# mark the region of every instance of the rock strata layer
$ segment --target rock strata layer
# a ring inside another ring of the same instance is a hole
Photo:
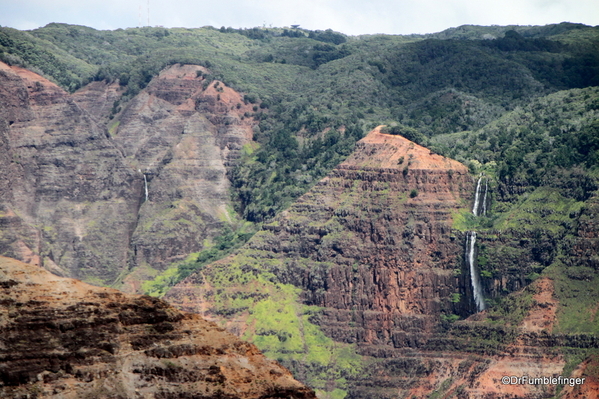
[[[316,398],[312,391],[293,379],[290,373],[276,362],[265,358],[254,345],[241,341],[231,334],[196,315],[182,313],[159,299],[125,294],[111,289],[96,287],[71,279],[54,276],[41,268],[0,256],[0,398],[149,398],[231,398]]]
[[[252,139],[252,105],[244,102],[240,94],[216,80],[208,80],[209,71],[200,66],[175,64],[165,69],[136,96],[124,103],[123,90],[118,83],[93,82],[71,95],[48,80],[28,70],[0,63],[0,254],[38,265],[64,276],[76,277],[96,284],[117,285],[130,292],[140,291],[140,282],[204,247],[204,243],[219,233],[230,218],[228,207],[230,203],[227,171],[236,161],[244,144]]]
[[[183,260],[189,253],[201,251],[204,241],[219,233],[224,223],[231,221],[228,209],[230,198],[227,171],[235,162],[243,145],[251,141],[253,119],[243,117],[252,111],[252,105],[244,102],[240,94],[216,80],[210,82],[203,77],[208,71],[201,66],[176,64],[165,69],[137,96],[129,103],[118,118],[119,123],[114,132],[114,141],[123,151],[127,161],[137,168],[139,181],[146,184],[139,214],[137,226],[131,238],[129,269],[139,268],[141,274],[131,276],[124,287],[128,291],[135,290],[136,281],[148,279],[143,273],[146,265],[155,270],[163,270],[173,262]]]
[[[179,308],[200,313],[257,344],[272,357],[283,359],[298,378],[305,378],[326,395],[341,387],[347,394],[346,399],[451,397],[496,399],[517,398],[549,398],[556,395],[558,386],[502,384],[502,376],[561,376],[571,355],[586,357],[589,349],[599,348],[599,341],[593,334],[562,334],[554,331],[559,307],[554,281],[547,277],[539,278],[523,291],[524,282],[517,273],[496,276],[497,287],[486,286],[487,299],[500,297],[495,291],[514,292],[513,301],[529,301],[518,324],[508,324],[489,311],[476,313],[465,254],[466,233],[451,229],[455,214],[471,214],[475,182],[464,165],[442,157],[400,136],[385,135],[377,128],[357,144],[354,153],[290,207],[257,233],[237,254],[207,266],[170,290],[165,298]],[[596,202],[589,200],[572,246],[573,258],[586,267],[596,267]],[[596,391],[596,379],[588,378],[588,385],[565,390],[567,398]],[[525,249],[511,267],[535,263]],[[591,357],[576,373],[589,376],[595,360]],[[494,240],[480,234],[489,254],[493,243],[509,238],[499,237]],[[360,358],[359,372],[351,372],[355,359]],[[319,367],[334,371],[319,374]],[[454,321],[460,314],[465,320]]]
[[[107,281],[122,272],[126,263],[130,235],[135,227],[142,185],[134,170],[126,163],[119,149],[107,136],[106,131],[97,125],[93,117],[77,104],[70,95],[51,82],[25,69],[0,63],[0,101],[2,112],[0,116],[0,142],[4,156],[0,160],[0,197],[0,253],[9,256],[39,265],[63,275]]]
[[[276,259],[289,266],[273,270],[279,280],[301,288],[303,303],[324,308],[320,326],[332,337],[343,342],[403,346],[405,342],[420,339],[422,334],[448,305],[446,299],[457,290],[453,269],[463,248],[451,235],[451,213],[460,209],[472,194],[472,181],[465,166],[457,162],[432,153],[428,150],[402,137],[383,134],[377,129],[359,142],[353,154],[273,222],[265,226],[247,245],[245,252],[260,264]],[[195,287],[187,281],[172,289],[167,296],[168,300],[187,310],[200,310],[209,316],[219,311],[209,296],[192,293],[196,289],[206,292],[201,285]],[[211,270],[203,271],[209,283]],[[187,297],[198,298],[194,303],[186,301]],[[223,262],[223,268],[235,259]],[[203,297],[209,304],[201,303]],[[242,311],[236,316],[244,317]]]
[[[297,355],[294,365],[302,364],[301,358],[310,358],[322,348],[310,345],[322,334],[355,349],[359,355],[374,359],[403,357],[405,352],[426,345],[435,332],[441,315],[455,313],[457,304],[450,301],[453,293],[468,291],[468,280],[456,277],[454,270],[461,267],[462,242],[452,233],[452,214],[468,207],[473,194],[473,181],[464,165],[436,154],[400,136],[384,134],[377,128],[357,143],[354,153],[290,207],[257,233],[238,254],[210,265],[170,290],[164,298],[182,309],[199,313],[220,322],[237,334],[261,343],[269,356],[287,358],[291,352]],[[356,375],[346,378],[353,387],[349,397],[386,397],[401,386],[412,386],[384,371],[386,367],[398,371],[400,366],[378,362],[377,372],[363,374],[369,382]],[[292,320],[284,332],[277,312]],[[296,339],[299,334],[305,346],[294,346],[288,342]],[[273,316],[258,310],[270,308]],[[284,303],[294,301],[298,304],[286,307]],[[303,365],[294,370],[299,376]],[[307,368],[317,368],[308,361]],[[405,365],[417,360],[411,357]]]

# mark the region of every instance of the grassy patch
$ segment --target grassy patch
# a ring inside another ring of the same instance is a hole
[[[531,193],[523,195],[516,205],[500,216],[494,225],[495,229],[504,230],[532,231],[537,230],[546,231],[553,234],[562,234],[573,226],[574,219],[579,213],[584,203],[571,198],[567,198],[561,195],[559,189],[548,187],[540,187]]]
[[[230,226],[225,226],[222,233],[210,241],[205,243],[205,249],[200,252],[190,254],[186,260],[171,265],[164,271],[151,280],[145,281],[142,285],[143,292],[147,295],[161,297],[165,295],[169,288],[173,286],[195,272],[200,270],[207,264],[218,260],[228,255],[240,247],[252,237],[255,231],[255,227],[252,223],[246,222],[237,225],[237,230],[234,231]],[[233,212],[229,216],[234,217]]]
[[[289,284],[280,284],[277,274],[289,267],[283,260],[265,258],[262,250],[247,250],[224,262],[213,263],[203,274],[212,290],[210,300],[213,305],[212,312],[228,319],[242,319],[246,327],[243,338],[257,345],[266,356],[276,359],[294,372],[305,375],[304,381],[311,386],[324,392],[331,398],[344,397],[348,380],[361,370],[363,359],[356,352],[354,346],[333,341],[312,320],[322,310],[317,307],[303,305],[299,297],[301,289]],[[261,232],[254,242],[269,238],[268,232]]]
[[[559,300],[559,305],[557,314],[558,322],[554,330],[557,333],[582,333],[599,334],[599,305],[596,300],[599,296],[599,276],[593,271],[587,275],[581,275],[578,271],[576,267],[568,267],[561,262],[557,262],[546,269],[546,273],[554,280],[555,293]]]

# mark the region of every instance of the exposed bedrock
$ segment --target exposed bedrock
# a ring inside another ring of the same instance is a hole
[[[252,139],[253,119],[243,116],[252,110],[238,93],[217,81],[208,82],[203,76],[209,73],[204,67],[177,64],[167,68],[136,96],[126,103],[122,103],[123,90],[117,83],[93,82],[72,95],[40,76],[21,67],[0,66],[0,204],[0,253],[42,266],[62,275],[75,277],[99,284],[116,284],[128,291],[138,291],[140,281],[203,247],[205,240],[219,233],[224,224],[230,222],[227,170],[236,162],[243,145]]]
[[[145,296],[128,295],[112,289],[95,287],[73,279],[57,277],[39,267],[0,256],[0,379],[0,397],[5,398],[23,398],[27,397],[65,399],[94,398],[146,398],[150,399],[179,398],[263,398],[316,398],[312,391],[295,380],[288,371],[275,362],[264,357],[254,345],[241,341],[233,335],[196,315],[180,312],[161,300]]]
[[[599,347],[599,341],[593,334],[568,334],[554,332],[558,308],[553,279],[543,277],[530,284],[529,275],[555,261],[555,236],[532,237],[518,231],[485,231],[478,234],[475,258],[486,259],[498,269],[483,277],[483,293],[487,299],[497,299],[512,291],[529,298],[518,325],[503,323],[499,316],[476,311],[466,259],[466,232],[451,229],[455,215],[471,213],[476,182],[462,164],[442,157],[401,137],[381,134],[378,128],[358,143],[353,154],[254,236],[238,253],[205,267],[170,290],[165,298],[179,308],[202,314],[259,345],[270,356],[284,360],[298,378],[310,381],[324,393],[342,385],[349,398],[426,398],[438,392],[439,397],[481,398],[548,398],[556,395],[556,386],[501,384],[502,375],[553,376],[562,373],[569,355]],[[596,256],[595,210],[590,206],[570,249],[583,264],[592,265]],[[341,362],[349,362],[335,345],[359,355],[362,369],[353,373],[334,367]],[[321,365],[317,361],[324,347],[333,355]],[[335,370],[327,376],[318,368]],[[320,332],[335,343],[321,339]],[[457,315],[467,319],[454,322]]]

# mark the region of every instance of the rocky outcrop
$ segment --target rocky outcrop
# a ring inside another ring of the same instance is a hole
[[[170,290],[165,298],[176,306],[222,322],[232,331],[259,342],[263,336],[278,335],[280,341],[287,342],[283,331],[278,332],[277,323],[266,314],[257,315],[257,310],[273,300],[281,303],[292,300],[280,293],[298,291],[296,309],[312,309],[303,315],[297,310],[288,314],[301,326],[298,330],[306,343],[304,349],[294,349],[297,353],[310,352],[308,330],[316,328],[335,341],[354,346],[360,355],[376,358],[397,357],[408,349],[426,346],[442,315],[454,313],[452,294],[468,291],[456,274],[463,249],[462,243],[452,233],[452,214],[468,206],[473,194],[473,181],[464,165],[438,155],[402,137],[383,134],[377,128],[358,143],[354,153],[294,204],[256,234],[239,254],[211,265]],[[291,350],[283,346],[278,351],[269,352],[270,356],[283,356]],[[377,390],[379,396],[385,389],[379,386]],[[286,313],[282,305],[276,312]],[[390,378],[384,372],[380,378]]]
[[[313,392],[292,378],[289,372],[274,361],[265,358],[254,345],[243,342],[215,325],[195,315],[180,312],[159,299],[124,294],[115,290],[91,286],[72,279],[57,277],[38,267],[0,256],[0,397],[5,398],[170,398],[316,398]]]
[[[110,116],[114,116],[118,107],[119,100],[123,94],[124,89],[120,86],[118,82],[94,81],[83,87],[72,95],[74,102],[91,115],[97,123],[103,126],[111,125]]]
[[[22,68],[0,64],[0,237],[0,254],[42,266],[59,274],[83,279],[96,284],[116,284],[128,291],[138,291],[141,281],[194,252],[201,250],[205,242],[220,232],[224,224],[230,222],[227,170],[235,163],[244,144],[251,140],[253,120],[249,115],[252,106],[244,102],[241,95],[220,82],[208,80],[209,71],[199,66],[177,64],[166,69],[128,103],[123,103],[123,90],[118,83],[93,82],[72,95],[40,76]]]
[[[599,341],[594,335],[557,332],[559,304],[553,279],[544,276],[529,284],[533,273],[555,261],[554,242],[558,234],[531,236],[519,231],[481,231],[476,257],[481,261],[486,298],[497,301],[508,291],[514,293],[502,309],[519,314],[498,314],[490,310],[476,313],[468,269],[464,260],[466,233],[452,229],[454,215],[471,214],[475,183],[465,167],[398,136],[385,135],[378,128],[358,143],[354,153],[271,223],[267,224],[235,255],[209,265],[170,290],[164,298],[182,309],[200,313],[257,344],[271,356],[282,359],[299,378],[309,382],[326,397],[338,389],[345,390],[348,398],[425,398],[430,396],[492,399],[553,397],[558,391],[557,385],[503,384],[502,376],[552,377],[561,375],[571,356],[584,356],[590,348],[599,348]],[[593,201],[589,201],[571,249],[587,268],[594,267],[596,234]],[[348,372],[356,355],[360,360],[359,372]],[[538,193],[529,200],[543,213]],[[572,392],[592,392],[593,386],[573,388]],[[310,359],[322,359],[322,350],[333,354],[323,361]],[[333,371],[328,374],[317,371],[323,367]]]
[[[353,155],[259,233],[248,243],[247,250],[257,262],[265,262],[269,259],[279,259],[289,263],[289,269],[273,270],[280,282],[302,288],[302,303],[324,308],[321,326],[329,335],[339,341],[401,346],[415,327],[418,335],[432,326],[441,313],[447,310],[447,298],[457,290],[453,269],[462,247],[451,234],[451,214],[461,208],[472,194],[472,181],[465,166],[438,155],[401,137],[381,134],[378,129],[359,142]],[[192,288],[185,282],[167,294],[167,299],[191,311],[199,304],[186,302],[183,292]],[[210,270],[203,273],[209,281]]]

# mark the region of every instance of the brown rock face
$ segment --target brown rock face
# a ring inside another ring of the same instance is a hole
[[[54,276],[41,268],[0,256],[0,397],[5,398],[161,398],[316,398],[313,392],[293,379],[289,372],[277,363],[264,357],[255,346],[241,341],[198,316],[178,311],[158,299],[124,294],[112,289],[94,287],[78,281]]]
[[[260,263],[275,258],[291,261],[289,270],[275,270],[280,281],[302,288],[303,303],[324,308],[320,325],[327,334],[340,342],[404,346],[406,342],[422,339],[422,332],[430,329],[446,305],[447,299],[456,289],[456,279],[453,274],[454,261],[462,250],[461,245],[451,238],[451,213],[459,209],[472,194],[472,181],[464,165],[440,156],[401,137],[382,134],[378,129],[359,142],[353,155],[343,163],[250,241],[246,251]],[[206,298],[185,282],[166,295],[168,300],[187,309],[206,312],[211,306],[200,302],[187,302],[186,297]],[[205,274],[210,285],[210,269]]]
[[[109,280],[122,271],[126,261],[130,235],[135,225],[142,186],[134,171],[124,161],[122,154],[106,134],[83,109],[79,107],[67,93],[49,81],[27,70],[0,64],[0,101],[3,110],[0,119],[1,169],[0,176],[0,253],[37,264],[66,275]]]
[[[275,334],[261,325],[252,309],[261,307],[272,288],[258,290],[265,280],[300,288],[297,309],[304,305],[317,309],[306,320],[316,324],[325,335],[338,342],[353,345],[366,362],[373,362],[366,373],[350,377],[350,398],[380,398],[395,397],[399,390],[422,384],[421,375],[455,363],[442,357],[418,356],[412,351],[427,345],[436,332],[441,315],[455,313],[450,299],[453,293],[467,290],[454,274],[464,249],[461,242],[451,234],[452,213],[466,207],[473,194],[473,182],[465,166],[455,161],[433,154],[428,150],[399,136],[385,135],[377,129],[358,143],[353,154],[293,205],[255,235],[237,255],[217,262],[173,288],[165,297],[168,301],[186,310],[200,313],[221,322],[235,332],[260,342],[260,335]],[[237,298],[255,298],[253,306],[243,302]],[[263,322],[270,328],[276,330],[272,322]]]
[[[599,340],[593,335],[552,333],[557,322],[558,303],[554,283],[550,278],[540,278],[518,294],[530,303],[520,325],[508,325],[485,311],[454,323],[443,319],[449,314],[474,314],[469,274],[464,273],[465,234],[451,229],[453,212],[472,209],[474,182],[463,165],[437,155],[401,137],[381,134],[378,128],[358,143],[353,154],[293,205],[255,235],[237,254],[212,264],[171,289],[165,298],[180,308],[205,315],[238,334],[260,343],[270,356],[285,359],[294,351],[299,355],[288,363],[297,377],[306,375],[318,367],[304,360],[320,349],[309,346],[318,335],[308,336],[314,324],[328,337],[361,355],[362,371],[349,376],[339,373],[347,379],[347,399],[452,397],[497,399],[516,398],[549,398],[557,394],[556,385],[504,384],[500,378],[507,376],[549,377],[562,375],[568,355],[599,347]],[[597,253],[596,210],[590,200],[585,211],[589,215],[581,225],[572,249],[583,264],[593,268]],[[260,309],[272,309],[284,315],[285,306],[276,307],[272,302],[289,303],[297,299],[285,317],[271,316]],[[516,273],[496,289],[521,290]],[[302,335],[304,347],[285,347],[286,339]],[[593,393],[597,385],[591,385],[570,390],[569,395]],[[287,330],[278,330],[277,320],[287,323]],[[283,295],[277,285],[298,296]],[[339,382],[333,377],[327,383],[334,388]],[[335,369],[336,358],[325,366]],[[316,388],[332,391],[324,383]],[[490,296],[494,292],[489,286],[485,292]],[[591,366],[580,373],[590,374]],[[301,326],[292,331],[293,322]],[[310,381],[317,383],[322,374]]]
[[[109,115],[111,114],[114,104],[119,100],[123,93],[123,90],[117,82],[109,83],[103,81],[94,81],[79,90],[72,95],[73,100],[82,108],[88,112],[93,117],[95,121],[102,125],[109,123]]]
[[[165,70],[127,104],[119,104],[123,91],[117,83],[93,82],[71,96],[41,76],[24,69],[0,63],[0,254],[37,264],[62,275],[76,277],[100,284],[113,284],[129,274],[122,288],[137,292],[140,280],[148,277],[148,269],[161,270],[173,262],[202,249],[204,241],[214,236],[230,220],[227,208],[229,202],[227,170],[236,160],[243,145],[251,140],[253,119],[242,116],[251,110],[238,93],[216,81],[208,82],[201,75],[208,72],[202,67],[174,65]]]
[[[223,222],[230,221],[227,206],[229,202],[229,181],[226,175],[228,167],[235,162],[243,145],[251,140],[253,120],[242,118],[244,112],[252,111],[239,94],[217,81],[209,83],[197,72],[206,73],[206,68],[190,65],[173,65],[162,72],[125,109],[119,119],[119,125],[114,134],[114,140],[124,151],[125,156],[139,171],[139,180],[147,182],[147,200],[145,193],[139,216],[139,222],[132,238],[130,267],[149,265],[153,268],[163,269],[171,263],[201,249],[203,241],[217,233]]]

